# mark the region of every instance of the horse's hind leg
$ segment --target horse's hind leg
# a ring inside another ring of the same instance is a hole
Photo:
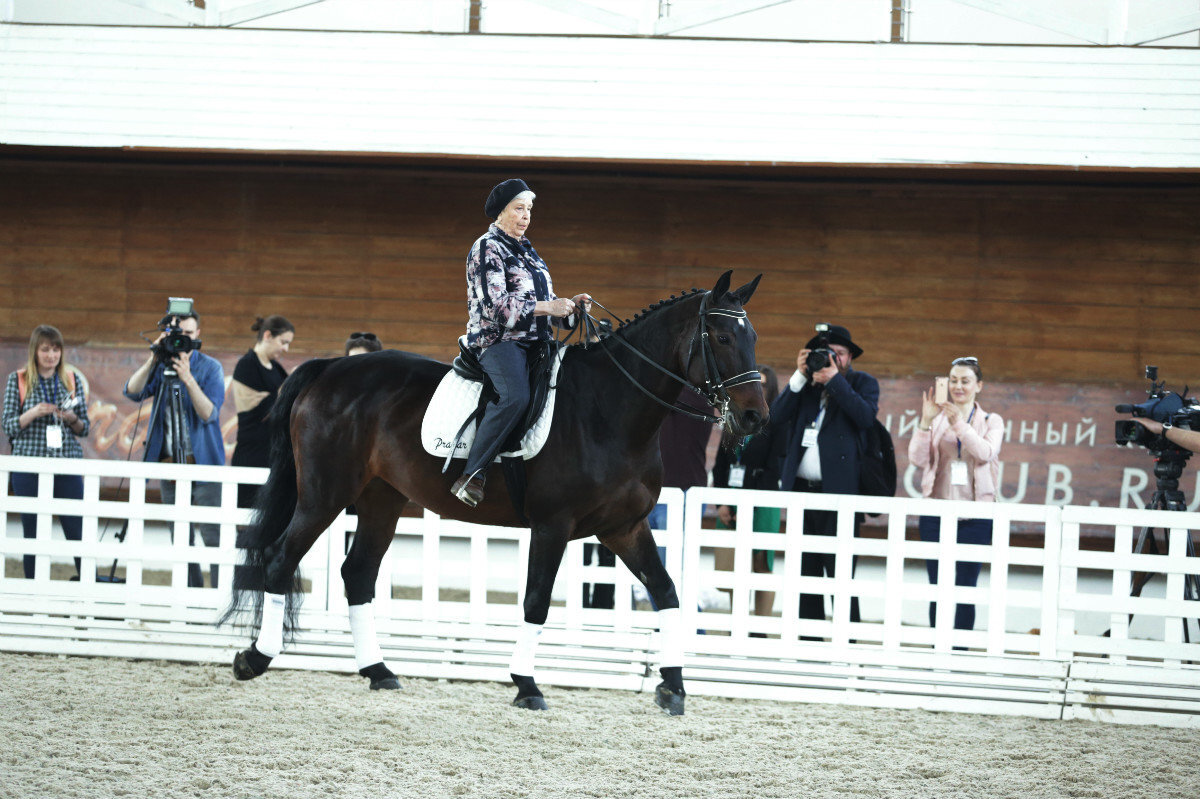
[[[513,702],[515,706],[532,710],[546,710],[547,706],[533,676],[536,646],[548,613],[554,581],[566,547],[567,535],[551,526],[539,524],[531,531],[526,590],[524,601],[524,622],[518,634],[510,667],[510,676],[519,691]]]
[[[330,525],[340,511],[342,506],[314,506],[302,499],[279,542],[266,550],[269,554],[266,563],[262,614],[258,637],[249,649],[241,651],[235,656],[233,667],[235,677],[240,680],[248,680],[262,674],[283,648],[284,624],[288,609],[288,595],[299,591],[293,583],[300,561],[323,531]]]
[[[381,562],[394,536],[396,521],[408,499],[384,481],[375,479],[369,483],[355,503],[358,519],[358,528],[349,552],[341,568],[349,609],[350,625],[354,643],[355,659],[360,675],[369,678],[371,690],[400,688],[399,681],[385,664],[376,633],[374,609],[375,586]]]
[[[643,584],[656,605],[662,633],[662,644],[660,673],[664,680],[656,688],[656,703],[669,715],[683,715],[686,692],[682,682],[683,640],[682,616],[675,586],[658,553],[648,521],[643,519],[624,535],[603,538],[602,542],[616,553],[631,571]]]

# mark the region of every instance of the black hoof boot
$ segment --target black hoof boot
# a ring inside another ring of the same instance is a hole
[[[510,674],[514,683],[518,688],[518,694],[512,704],[517,707],[529,710],[549,710],[541,692],[532,677]]]
[[[267,669],[272,659],[258,651],[253,643],[250,648],[236,654],[232,665],[235,678],[243,681],[252,679],[264,673]]]
[[[398,690],[400,685],[396,675],[389,670],[382,661],[359,670],[359,674],[370,679],[370,690]]]
[[[659,670],[664,680],[656,687],[655,698],[656,703],[667,715],[678,716],[684,715],[684,709],[686,693],[683,686],[681,667],[665,667]]]

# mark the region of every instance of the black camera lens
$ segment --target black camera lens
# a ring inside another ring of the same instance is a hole
[[[817,348],[810,351],[806,357],[806,367],[810,374],[821,370],[829,366],[832,361],[833,354],[831,350],[826,348]]]

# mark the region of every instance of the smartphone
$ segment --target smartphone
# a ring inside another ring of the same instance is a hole
[[[948,377],[937,377],[935,380],[935,393],[934,400],[936,404],[942,404],[948,402]]]

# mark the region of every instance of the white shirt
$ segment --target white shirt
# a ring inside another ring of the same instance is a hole
[[[815,443],[806,449],[797,469],[797,477],[812,482],[820,482],[822,478],[819,450],[819,445]],[[789,390],[798,393],[809,381],[801,371],[797,370],[789,381]],[[823,424],[826,410],[826,396],[823,392],[821,399],[821,408],[817,417],[811,426],[819,432]]]

